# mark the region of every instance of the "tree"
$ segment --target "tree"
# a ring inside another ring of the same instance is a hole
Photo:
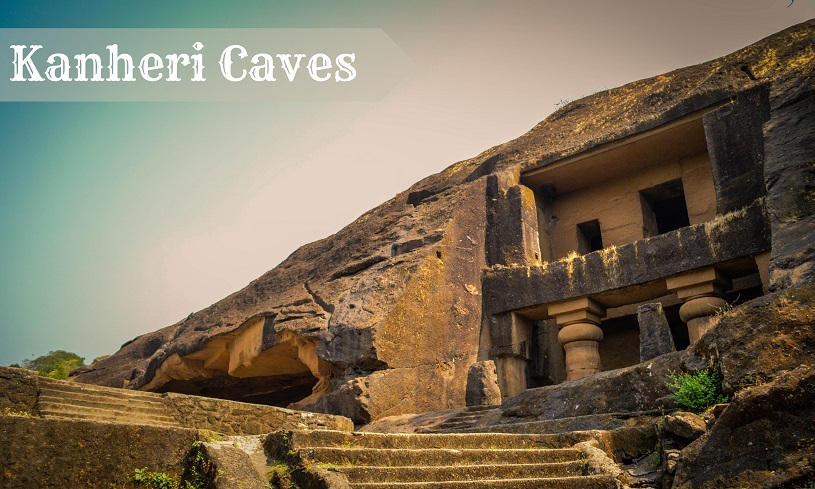
[[[58,379],[64,379],[68,377],[69,372],[79,367],[84,366],[84,358],[74,353],[61,350],[57,350],[36,358],[23,360],[20,365],[14,364],[11,366],[19,366],[26,369],[35,370],[42,376]]]

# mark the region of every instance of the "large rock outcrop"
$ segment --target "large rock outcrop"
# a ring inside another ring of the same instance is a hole
[[[806,192],[812,182],[811,141],[799,136],[785,142],[788,125],[811,120],[812,81],[815,77],[814,21],[806,22],[722,58],[595,94],[563,107],[521,137],[430,176],[354,221],[335,235],[301,247],[279,265],[238,292],[164,329],[136,338],[111,357],[76,372],[74,380],[118,387],[209,395],[344,414],[361,423],[386,416],[463,407],[469,368],[478,358],[482,322],[481,281],[485,260],[487,176],[502,184],[491,192],[503,192],[517,182],[520,171],[579,153],[617,139],[654,128],[757,87],[766,87],[774,110],[765,129],[768,186],[767,211],[772,216],[775,283],[780,288],[812,281],[810,252],[776,246],[777,236],[811,237],[811,199]],[[784,145],[799,148],[792,163],[802,175],[786,179]],[[793,191],[796,207],[779,196]]]
[[[710,430],[681,451],[672,488],[679,489],[709,489],[728,487],[803,487],[812,481],[815,457],[815,370],[810,364],[781,374],[771,383],[751,387],[739,392]]]

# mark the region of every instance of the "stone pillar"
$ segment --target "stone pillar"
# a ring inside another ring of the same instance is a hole
[[[662,355],[675,351],[673,339],[669,324],[666,318],[661,303],[649,303],[638,306],[637,311],[637,315],[640,334],[640,362],[644,362]]]
[[[668,278],[666,282],[667,288],[676,294],[678,298],[684,302],[679,311],[680,318],[687,324],[690,342],[694,343],[708,330],[714,326],[718,321],[717,311],[728,303],[723,297],[726,290],[730,288],[730,281],[712,266],[675,277]]]
[[[506,398],[515,396],[527,388],[528,367],[529,359],[529,347],[532,331],[531,321],[517,313],[510,313],[497,315],[492,317],[491,335],[494,343],[493,352],[501,395]]]
[[[767,294],[769,290],[769,266],[771,254],[772,252],[768,251],[754,256],[755,261],[758,269],[762,284],[762,287],[764,294]]]
[[[554,316],[560,329],[558,340],[563,346],[565,350],[565,357],[567,380],[575,380],[599,372],[602,367],[599,352],[599,343],[603,338],[603,333],[599,325],[601,317],[605,316],[605,308],[588,297],[584,297],[551,305],[548,309],[549,316]]]

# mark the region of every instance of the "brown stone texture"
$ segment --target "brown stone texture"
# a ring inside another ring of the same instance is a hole
[[[669,371],[681,370],[685,357],[684,352],[677,352],[656,358],[649,362],[626,368],[603,372],[590,376],[556,385],[526,390],[516,396],[505,401],[502,407],[506,421],[518,422],[514,418],[526,418],[530,420],[541,420],[576,417],[607,413],[618,413],[656,410],[665,405],[664,399],[672,393],[665,383]]]
[[[136,469],[145,468],[154,472],[164,472],[178,480],[183,470],[183,461],[197,435],[197,430],[47,419],[0,416],[0,486],[6,489],[79,488],[133,487],[129,483]]]
[[[770,248],[770,228],[765,216],[765,210],[759,201],[741,210],[718,218],[710,222],[699,224],[588,255],[575,256],[541,266],[523,267],[495,267],[485,272],[483,284],[485,313],[497,313],[587,296],[655,282],[670,276],[729,260],[749,257]],[[513,289],[511,295],[505,292]]]
[[[540,167],[633,134],[653,129],[704,108],[738,99],[739,93],[765,86],[774,110],[763,130],[768,139],[765,158],[777,166],[765,173],[767,208],[773,217],[774,277],[781,286],[812,280],[798,262],[797,248],[776,255],[775,243],[787,229],[796,236],[810,236],[811,226],[800,218],[793,231],[774,186],[792,184],[805,203],[809,174],[802,174],[797,183],[783,180],[783,136],[797,113],[807,107],[809,95],[784,100],[794,78],[800,86],[811,86],[814,70],[812,41],[815,22],[811,21],[786,30],[725,57],[588,96],[563,107],[520,137],[432,175],[362,216],[332,236],[304,246],[243,289],[173,325],[133,340],[114,355],[76,373],[76,381],[120,387],[159,389],[169,378],[191,383],[222,379],[226,370],[239,375],[268,377],[268,387],[285,386],[292,376],[275,377],[279,367],[303,381],[314,375],[313,395],[301,400],[297,407],[351,416],[358,424],[386,416],[463,407],[469,366],[478,359],[479,347],[489,348],[482,330],[482,273],[487,255],[513,261],[514,267],[491,271],[490,293],[507,292],[519,278],[542,285],[533,299],[520,294],[486,298],[484,312],[496,313],[577,296],[644,282],[738,256],[749,256],[769,249],[770,231],[763,206],[755,203],[730,220],[693,225],[680,237],[676,232],[617,247],[620,258],[644,266],[622,273],[592,259],[553,263],[547,269],[522,265],[535,260],[534,217],[530,195],[517,186],[520,172]],[[485,240],[489,176],[497,177],[496,198],[508,198],[508,209],[523,220],[512,230],[510,247],[499,238]],[[811,141],[797,136],[795,165],[810,169]],[[220,356],[217,342],[234,341],[244,349],[232,358]],[[289,356],[270,355],[248,368],[254,355],[277,349]],[[652,396],[662,394],[662,387],[649,387],[632,380]],[[795,280],[781,280],[783,270],[795,270]],[[236,334],[251,331],[251,338],[238,342]]]
[[[474,363],[470,368],[467,385],[466,398],[466,402],[467,406],[487,406],[500,404],[502,400],[500,390],[498,386],[498,380],[494,361],[483,361]]]
[[[685,440],[694,440],[705,433],[707,429],[705,421],[699,416],[693,413],[685,412],[677,412],[665,417],[664,426],[665,430]]]
[[[815,281],[815,138],[812,134],[815,127],[815,90],[811,81],[796,78],[783,82],[771,100],[772,107],[771,118],[764,125],[766,151],[765,180],[768,193],[766,203],[772,229],[773,241],[770,270],[770,287],[776,289]]]
[[[657,303],[650,303],[642,305],[637,308],[637,314],[639,329],[640,353],[640,361],[644,362],[661,355],[675,351],[674,341],[666,318],[661,304]]]
[[[790,289],[758,298],[734,309],[720,320],[718,325],[710,330],[692,349],[691,363],[701,366],[717,362],[721,369],[724,391],[730,393],[737,389],[769,381],[781,371],[793,369],[801,365],[812,365],[815,360],[815,285]]]
[[[344,417],[288,410],[274,407],[192,396],[167,393],[164,400],[169,407],[168,412],[181,426],[208,430],[228,435],[243,434],[262,434],[283,429],[325,429],[347,431],[353,430],[353,423]]]
[[[214,489],[269,489],[269,486],[263,476],[267,470],[265,456],[261,449],[259,454],[255,454],[259,460],[254,464],[250,455],[239,446],[237,442],[218,443],[202,443],[203,456],[215,467],[216,476],[213,482]],[[262,448],[262,441],[258,441],[258,445]],[[262,467],[262,471],[257,470]]]
[[[707,433],[681,451],[672,488],[678,489],[803,487],[815,478],[815,379],[815,369],[811,366],[802,366],[780,374],[773,382],[748,388],[738,393],[730,405]]]
[[[0,413],[8,410],[19,413],[37,414],[36,406],[38,395],[38,375],[35,371],[7,367],[5,368],[0,368]]]

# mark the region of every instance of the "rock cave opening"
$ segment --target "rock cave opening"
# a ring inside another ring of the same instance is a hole
[[[237,378],[226,375],[219,376],[210,379],[192,380],[172,380],[155,391],[159,393],[169,392],[258,404],[280,407],[287,407],[309,396],[319,380],[309,373],[304,375],[277,376],[242,378]]]
[[[286,330],[275,330],[274,317],[255,317],[233,332],[208,338],[201,348],[188,355],[171,354],[159,367],[150,382],[140,389],[156,392],[170,392],[299,409],[303,409],[321,397],[327,389],[331,366],[316,355],[316,343],[294,332]]]

